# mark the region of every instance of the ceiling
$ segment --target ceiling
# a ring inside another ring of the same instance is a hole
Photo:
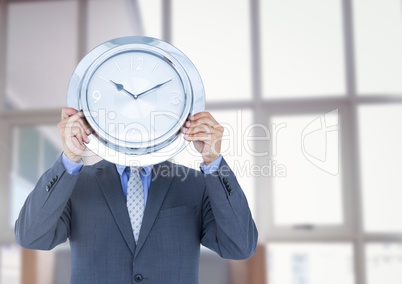
[[[27,1],[15,0],[9,2],[7,13],[6,80],[6,98],[8,105],[15,109],[37,109],[60,108],[66,105],[66,92],[71,75],[79,61],[81,56],[97,45],[109,39],[121,36],[138,34],[140,25],[135,23],[139,18],[136,14],[134,1],[120,0],[87,0],[86,25],[79,25],[79,9],[82,9],[82,2],[70,0],[59,1]],[[79,41],[79,36],[83,33],[81,29],[86,29],[86,36],[83,43]],[[79,50],[83,45],[85,50]]]

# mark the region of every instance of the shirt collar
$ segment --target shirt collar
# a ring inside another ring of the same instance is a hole
[[[146,166],[142,167],[142,171],[141,172],[143,175],[147,175],[151,174],[152,168],[153,170],[153,165],[148,165],[150,166]],[[130,168],[128,166],[116,164],[116,168],[120,176],[121,176],[126,169],[126,168]]]

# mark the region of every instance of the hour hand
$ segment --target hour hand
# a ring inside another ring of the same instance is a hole
[[[158,84],[151,88],[147,90],[135,95],[135,99],[136,98],[145,94],[164,85],[165,84],[173,80],[174,79],[170,79],[162,83]]]
[[[132,94],[132,93],[125,89],[123,85],[115,82],[111,80],[110,81],[111,83],[115,85],[116,89],[119,91],[123,91],[132,96],[136,99],[137,99],[137,95]]]

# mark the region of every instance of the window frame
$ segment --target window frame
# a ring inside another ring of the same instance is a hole
[[[355,50],[352,0],[341,0],[342,10],[342,27],[344,46],[344,60],[346,92],[345,96],[296,98],[292,99],[264,98],[262,93],[260,21],[259,7],[262,0],[249,0],[249,4],[251,16],[251,47],[252,56],[251,60],[252,68],[252,101],[238,102],[207,102],[207,109],[211,111],[218,110],[251,108],[254,114],[253,122],[266,122],[271,115],[325,113],[337,108],[339,110],[340,140],[342,147],[340,168],[342,169],[342,190],[344,206],[343,211],[345,222],[343,226],[319,226],[310,231],[296,232],[290,228],[276,227],[272,225],[272,219],[270,217],[267,225],[266,216],[272,216],[272,197],[266,187],[266,181],[262,179],[256,179],[254,193],[258,194],[255,219],[260,231],[260,241],[266,244],[272,243],[337,242],[346,242],[353,246],[353,260],[355,276],[355,284],[367,284],[366,265],[366,244],[373,243],[402,241],[402,234],[366,233],[363,227],[362,196],[359,146],[357,110],[359,106],[369,104],[390,104],[402,102],[402,97],[385,94],[372,94],[368,96],[364,94],[357,94],[356,81]],[[263,165],[261,158],[256,158],[256,164]],[[166,39],[169,40],[174,31],[170,31]],[[171,15],[167,15],[165,20],[169,21]]]
[[[366,244],[375,243],[389,243],[402,241],[402,234],[384,233],[366,233],[363,228],[361,179],[357,112],[359,106],[373,104],[377,105],[386,104],[402,103],[402,96],[397,96],[385,94],[372,94],[368,96],[356,93],[356,75],[354,39],[353,12],[352,0],[342,0],[342,17],[344,42],[346,93],[345,97],[317,97],[305,99],[301,98],[293,100],[263,98],[262,90],[261,61],[261,40],[259,7],[262,0],[248,0],[251,23],[250,25],[251,65],[252,96],[251,101],[207,102],[207,109],[212,112],[216,110],[226,110],[249,109],[253,111],[252,122],[265,122],[272,115],[278,115],[300,113],[323,113],[338,108],[340,121],[340,133],[342,148],[341,161],[344,208],[344,215],[345,225],[340,228],[321,227],[309,232],[300,232],[296,233],[288,228],[276,228],[271,225],[266,226],[266,216],[272,216],[271,206],[267,206],[265,201],[274,202],[263,179],[256,179],[254,193],[260,197],[256,199],[256,215],[254,216],[260,232],[260,242],[265,243],[344,242],[353,244],[354,258],[355,284],[366,284]],[[9,212],[9,175],[11,153],[6,149],[11,149],[12,128],[22,126],[31,126],[41,124],[57,124],[60,118],[60,109],[38,110],[6,110],[5,105],[6,91],[4,86],[6,81],[6,64],[0,64],[0,100],[0,145],[6,145],[0,148],[0,157],[6,157],[0,160],[0,180],[5,181],[0,184],[0,207],[5,212]],[[86,52],[86,31],[88,7],[88,0],[79,0],[78,16],[79,28],[77,32],[78,44],[77,48],[78,54],[77,62]],[[24,2],[23,0],[17,1],[0,0],[0,62],[6,62],[7,54],[6,50],[7,28],[7,4],[13,2]],[[172,10],[173,0],[162,0],[162,39],[170,41],[174,32],[172,28]],[[8,214],[0,214],[0,230],[5,233],[0,234],[0,245],[14,244],[14,232],[8,225]],[[262,164],[261,159],[256,158],[255,162]]]

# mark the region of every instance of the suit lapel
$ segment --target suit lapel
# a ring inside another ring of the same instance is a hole
[[[104,161],[102,161],[96,171],[96,177],[104,195],[109,207],[116,222],[128,246],[133,254],[135,250],[135,243],[127,208],[125,198],[121,188],[121,182],[115,166],[114,164]]]
[[[154,166],[152,176],[152,180],[148,194],[147,202],[144,214],[143,220],[139,237],[134,257],[137,256],[145,241],[158,215],[160,209],[173,179],[173,173],[171,164],[167,162]]]

